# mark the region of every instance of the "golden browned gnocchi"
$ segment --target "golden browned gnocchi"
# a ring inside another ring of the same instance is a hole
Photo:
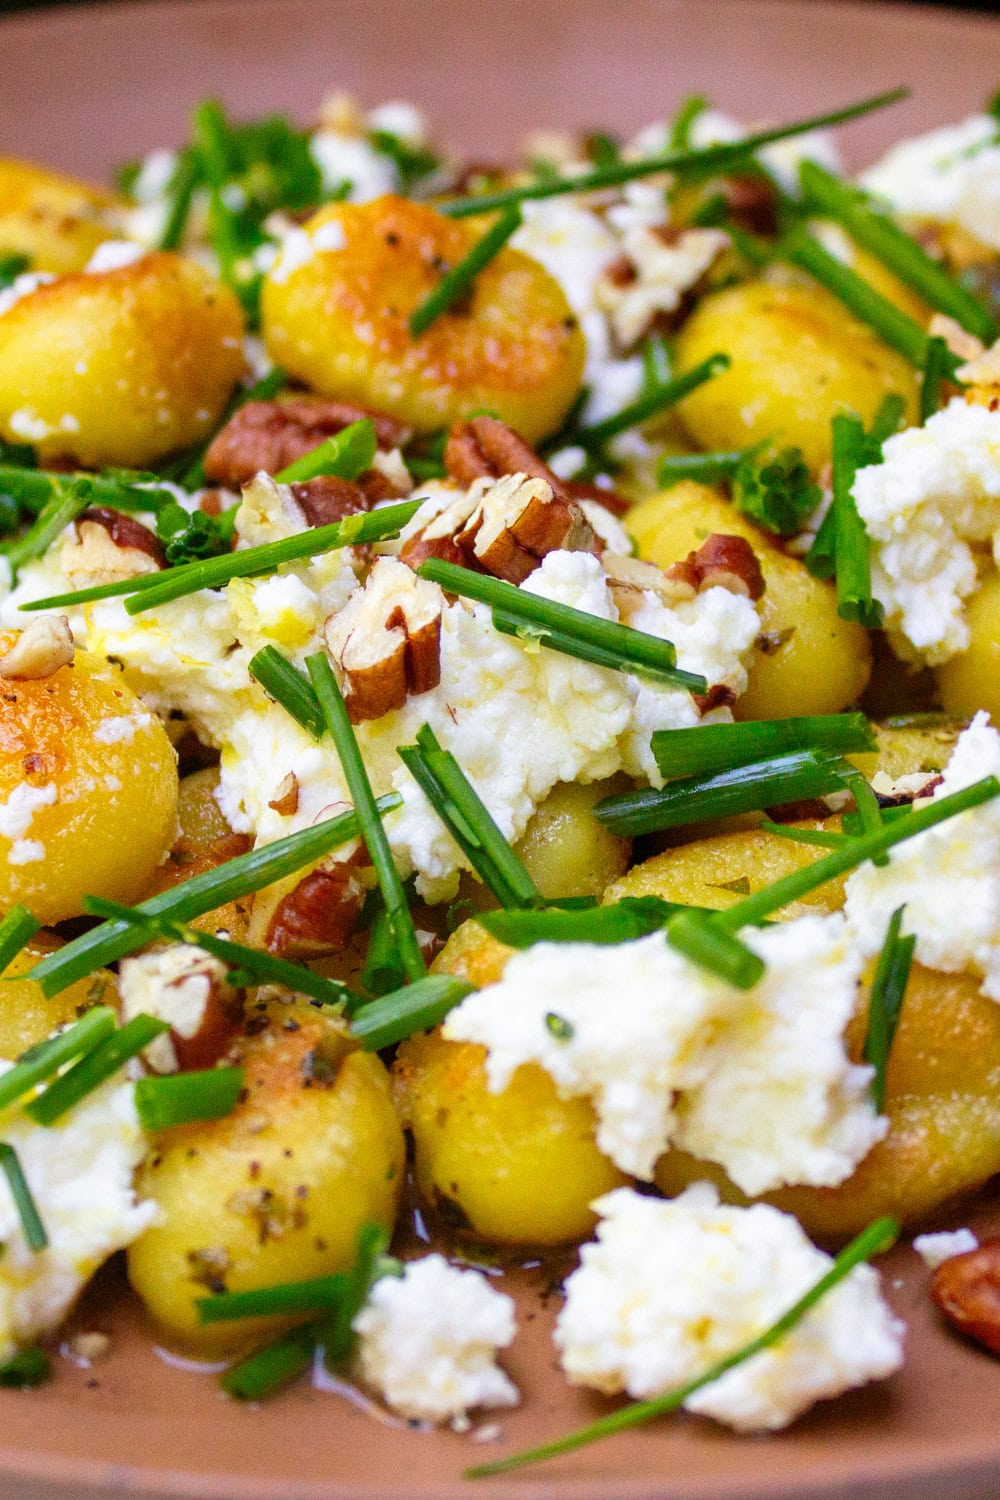
[[[116,233],[115,218],[116,200],[104,190],[23,161],[0,157],[0,256],[23,256],[35,272],[63,274],[82,270],[97,247]]]
[[[427,431],[488,408],[532,442],[557,428],[576,395],[584,362],[584,339],[560,286],[538,263],[514,249],[504,248],[476,279],[467,304],[451,308],[415,339],[410,332],[407,319],[439,282],[443,270],[463,257],[483,231],[444,217],[429,206],[389,196],[363,205],[332,204],[303,226],[310,250],[298,264],[287,250],[264,281],[261,324],[269,352],[289,373],[321,393],[377,408]]]
[[[143,467],[210,434],[243,369],[242,314],[235,296],[195,263],[172,254],[149,254],[115,269],[63,276],[26,294],[0,316],[0,435],[14,443],[31,442],[43,458],[68,457],[81,464]]]

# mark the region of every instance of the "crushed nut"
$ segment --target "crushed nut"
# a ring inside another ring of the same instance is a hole
[[[696,596],[698,588],[697,572],[686,564],[676,564],[666,573],[654,564],[629,556],[605,553],[603,563],[611,593],[623,621],[628,624],[632,615],[642,606],[644,593],[651,592],[665,605],[671,606],[688,601]]]
[[[385,449],[399,447],[408,440],[411,431],[395,418],[348,403],[310,395],[300,395],[284,400],[248,402],[238,409],[213,440],[205,456],[204,465],[206,477],[215,483],[237,488],[261,471],[274,475],[353,422],[369,417],[374,421],[378,445]]]
[[[932,1299],[949,1322],[960,1332],[1000,1354],[1000,1236],[983,1241],[978,1248],[947,1258],[934,1273],[930,1287]]]
[[[184,944],[176,944],[122,960],[119,978],[119,994],[123,1022],[143,1012],[168,1022],[171,1031],[155,1038],[143,1052],[144,1061],[153,1072],[164,1073],[212,1067],[225,1054],[238,1028],[241,1016],[241,994],[226,983],[226,966],[216,958]]]
[[[354,931],[366,898],[368,883],[363,873],[368,858],[361,844],[347,858],[329,859],[303,877],[290,892],[281,897],[270,914],[263,933],[263,944],[275,956],[298,959],[314,958],[341,951]]]
[[[690,553],[687,558],[671,565],[667,572],[668,578],[695,586],[699,592],[712,587],[722,587],[756,601],[765,593],[765,583],[758,560],[749,542],[744,537],[721,534],[711,534],[697,551]]]
[[[676,312],[684,296],[694,290],[721,253],[730,247],[730,238],[723,230],[704,228],[693,228],[680,231],[668,225],[650,227],[637,225],[623,236],[623,258],[610,264],[596,283],[595,300],[608,315],[617,344],[623,351],[632,348],[658,320]]]
[[[515,431],[499,420],[482,414],[466,422],[454,424],[450,430],[444,453],[444,464],[449,477],[462,486],[468,487],[478,478],[501,478],[515,473],[547,482],[554,495],[566,498],[563,484],[539,456]]]
[[[301,509],[309,526],[322,526],[341,521],[347,516],[364,512],[380,499],[385,498],[385,493],[375,493],[373,498],[369,498],[368,488],[359,483],[334,476],[319,476],[311,480],[293,483],[290,487],[293,497]],[[369,488],[376,492],[380,487],[377,483]],[[375,476],[377,482],[382,476]]]
[[[299,803],[299,785],[298,780],[294,772],[289,772],[282,780],[273,797],[268,801],[268,806],[282,816],[288,817],[293,815],[297,812]]]
[[[346,705],[353,724],[380,717],[393,709],[402,707],[408,695],[429,691],[440,682],[440,637],[443,597],[437,586],[417,577],[405,564],[392,557],[379,557],[375,563],[364,586],[353,594],[344,608],[326,621],[325,636],[330,653],[341,671]]]
[[[501,479],[482,492],[480,501],[455,539],[460,551],[471,551],[483,569],[494,576],[519,585],[528,577],[548,553],[557,550],[596,552],[598,548],[596,535],[578,504],[556,496],[547,481],[514,473]]]
[[[163,548],[153,532],[134,518],[105,507],[90,507],[76,522],[62,548],[60,564],[64,573],[75,581],[84,579],[88,585],[121,581],[160,570],[164,562]]]
[[[72,663],[74,656],[74,639],[66,616],[39,616],[29,622],[11,648],[0,657],[0,678],[19,680],[38,680],[52,676],[62,667]]]
[[[928,336],[943,338],[950,351],[964,361],[977,361],[985,352],[985,347],[980,339],[968,332],[954,318],[942,313],[935,313],[928,326]]]

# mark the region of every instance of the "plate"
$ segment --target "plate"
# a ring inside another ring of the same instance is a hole
[[[351,0],[156,0],[141,5],[84,7],[11,18],[0,23],[0,150],[99,178],[117,162],[179,138],[191,103],[213,92],[239,115],[281,109],[306,119],[328,89],[347,88],[369,103],[400,96],[424,105],[440,134],[479,158],[504,157],[527,126],[602,126],[627,131],[657,117],[695,88],[745,120],[780,120],[829,108],[905,81],[915,92],[906,104],[848,127],[841,136],[848,157],[860,163],[899,136],[959,117],[988,96],[1000,80],[1000,24],[988,18],[845,3],[770,3],[766,0],[514,0],[357,3]],[[57,1379],[38,1392],[0,1393],[0,1494],[7,1500],[95,1500],[97,1496],[189,1497],[202,1500],[467,1500],[481,1491],[461,1479],[462,1468],[500,1451],[495,1443],[385,1424],[339,1397],[300,1386],[256,1410],[236,1406],[219,1396],[213,1377],[179,1369],[159,1355],[114,1266],[89,1291],[73,1326],[112,1334],[113,1355],[89,1371],[60,1359]],[[1000,1372],[990,1358],[944,1333],[927,1301],[927,1269],[902,1245],[883,1262],[888,1297],[910,1326],[906,1370],[891,1381],[820,1407],[778,1439],[745,1439],[683,1414],[480,1489],[486,1500],[905,1500],[980,1500],[995,1493],[1000,1465]],[[500,1418],[511,1449],[558,1435],[606,1409],[598,1399],[569,1389],[556,1373],[550,1333],[557,1305],[538,1294],[547,1273],[525,1271],[520,1334],[508,1364],[524,1395],[523,1408]],[[1000,1211],[981,1201],[967,1221],[979,1230],[1000,1229]]]

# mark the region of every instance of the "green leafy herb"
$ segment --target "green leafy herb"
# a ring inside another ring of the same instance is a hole
[[[542,911],[526,910],[492,911],[474,914],[475,920],[500,942],[518,949],[527,948],[538,942],[580,942],[613,946],[645,936],[664,927],[671,916],[683,909],[680,905],[652,897],[626,898],[610,904],[567,909],[551,906]]]
[[[0,1142],[0,1167],[6,1177],[11,1194],[20,1219],[26,1243],[33,1253],[38,1253],[48,1246],[48,1237],[24,1174],[16,1150],[7,1142]]]
[[[667,778],[703,775],[723,771],[789,751],[844,752],[876,751],[878,745],[866,715],[857,712],[748,722],[711,724],[653,732],[651,748],[661,774]]]
[[[468,295],[477,276],[497,255],[521,224],[521,210],[515,205],[505,211],[492,227],[482,236],[463,258],[447,271],[434,289],[409,317],[410,336],[418,339],[443,314]]]
[[[139,1014],[125,1025],[112,1033],[85,1054],[25,1107],[25,1112],[39,1125],[50,1126],[97,1088],[154,1039],[170,1029],[166,1022],[145,1014]]]
[[[821,500],[821,490],[813,481],[800,449],[790,446],[773,454],[760,454],[753,449],[741,456],[732,476],[732,500],[737,509],[748,516],[764,529],[774,534],[788,536],[798,533]]]
[[[21,536],[0,546],[0,553],[7,558],[13,577],[28,562],[43,555],[51,544],[67,526],[73,523],[92,502],[92,488],[86,480],[73,481],[65,490],[57,493],[44,505],[31,527]]]
[[[862,1056],[875,1070],[872,1086],[873,1101],[879,1113],[884,1109],[888,1059],[899,1018],[912,963],[916,939],[914,935],[900,936],[904,908],[900,907],[892,914],[880,955],[870,995],[868,1026]]]
[[[709,109],[709,101],[703,94],[691,94],[683,100],[671,124],[669,139],[669,146],[672,151],[689,150],[691,130],[696,120]]]
[[[41,925],[29,910],[21,904],[16,904],[0,922],[0,977],[4,974],[14,959],[38,931]]]
[[[0,1365],[0,1387],[14,1389],[36,1387],[47,1381],[51,1375],[51,1364],[48,1356],[41,1348],[31,1347],[19,1351],[7,1361]]]
[[[508,1472],[531,1463],[558,1456],[615,1433],[635,1427],[679,1409],[692,1394],[719,1379],[731,1369],[777,1344],[802,1321],[814,1306],[835,1286],[844,1280],[855,1267],[872,1256],[889,1249],[899,1233],[899,1224],[891,1218],[881,1218],[870,1225],[839,1253],[827,1272],[779,1318],[758,1336],[712,1364],[699,1376],[664,1394],[647,1400],[631,1403],[613,1413],[550,1443],[469,1469],[464,1477],[481,1478]]]
[[[351,1023],[351,1033],[369,1053],[395,1044],[418,1032],[432,1029],[473,989],[471,985],[453,976],[437,974],[427,976],[369,1002],[358,1011]]]
[[[201,1325],[271,1316],[289,1316],[329,1312],[343,1294],[346,1278],[344,1273],[335,1273],[305,1281],[284,1283],[243,1292],[221,1293],[196,1301]]]
[[[345,427],[275,475],[276,482],[287,484],[306,481],[321,475],[330,475],[354,481],[371,468],[377,451],[377,437],[374,421],[370,418],[364,418]]]
[[[819,847],[836,848],[843,846],[850,836],[846,832],[831,830],[805,829],[779,824],[764,818],[760,824],[760,830],[791,841]]]
[[[226,1371],[220,1379],[220,1386],[230,1397],[245,1401],[261,1401],[292,1381],[311,1365],[317,1346],[318,1331],[315,1325],[311,1324],[294,1330],[276,1342],[255,1352]]]
[[[241,1067],[225,1067],[139,1079],[135,1087],[135,1101],[141,1123],[146,1130],[154,1131],[196,1122],[224,1118],[233,1112],[244,1087],[244,1073]]]
[[[159,250],[174,251],[180,248],[184,238],[195,191],[202,176],[202,165],[198,154],[189,148],[179,152],[165,193],[167,209],[164,225],[158,244]]]
[[[236,514],[240,506],[234,505],[217,516],[210,516],[197,509],[190,513],[177,503],[167,503],[157,511],[156,534],[164,545],[165,560],[171,567],[202,559],[229,553],[232,547]]]
[[[884,398],[867,434],[864,451],[858,467],[876,464],[882,461],[882,448],[885,441],[897,431],[905,406],[904,399],[895,393]],[[833,578],[836,566],[836,514],[832,503],[816,534],[813,544],[804,560],[807,568],[812,575],[819,578]]]
[[[572,1040],[575,1034],[575,1028],[565,1017],[550,1011],[545,1014],[545,1025],[550,1034],[560,1041],[567,1041]]]
[[[395,165],[399,176],[399,190],[402,195],[410,197],[423,181],[437,171],[441,165],[441,160],[431,149],[410,142],[390,131],[378,129],[369,132],[368,139],[377,151],[391,159]]]
[[[369,940],[362,975],[362,984],[371,995],[382,996],[400,987],[405,983],[406,975],[402,965],[389,915],[379,897],[378,907],[370,926]]]
[[[0,254],[0,292],[9,289],[18,277],[30,269],[30,259],[25,255],[16,253]]]

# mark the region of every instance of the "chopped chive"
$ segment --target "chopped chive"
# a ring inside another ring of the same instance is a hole
[[[661,389],[671,380],[673,364],[669,347],[662,333],[654,330],[644,341],[640,350],[643,369],[643,393]]]
[[[950,351],[946,342],[942,337],[928,337],[927,355],[920,392],[920,420],[921,426],[940,409],[942,398],[942,386],[948,375],[951,362]]]
[[[237,973],[253,984],[274,983],[330,1006],[351,1008],[361,1003],[361,998],[340,981],[325,977],[302,965],[169,919],[88,895],[82,903],[88,913],[142,929],[147,938],[158,937],[201,948],[228,965],[233,974]]]
[[[905,399],[897,393],[891,393],[884,397],[875,415],[868,433],[869,442],[873,449],[877,449],[880,455],[882,444],[898,431],[905,409]],[[873,460],[869,457],[868,462]]]
[[[840,848],[850,838],[847,833],[834,830],[823,830],[805,829],[779,824],[764,818],[759,825],[760,831],[772,834],[786,840],[816,847],[831,848]]]
[[[11,908],[0,923],[0,977],[4,974],[14,959],[24,948],[35,934],[39,931],[41,924],[27,908],[20,904]]]
[[[802,160],[799,165],[801,186],[807,199],[840,224],[856,242],[871,252],[890,270],[934,308],[953,317],[961,326],[987,344],[994,343],[1000,331],[987,310],[936,260],[930,256],[884,212],[880,211],[873,199],[855,185],[846,183],[814,161]]]
[[[52,1077],[63,1064],[74,1060],[92,1050],[115,1031],[115,1014],[110,1008],[97,1006],[88,1011],[73,1025],[28,1049],[9,1070],[0,1077],[0,1110],[7,1109],[39,1084]]]
[[[683,100],[671,124],[669,140],[670,150],[675,151],[689,149],[691,128],[697,118],[709,109],[709,100],[702,94],[691,94]]]
[[[897,431],[905,406],[904,399],[897,394],[889,394],[883,400],[868,431],[864,459],[865,466],[881,462],[883,443]],[[834,576],[836,564],[836,512],[831,503],[817,532],[812,545],[804,560],[807,569],[814,577],[828,579]]]
[[[815,750],[796,750],[763,758],[758,761],[673,782],[661,789],[645,788],[605,798],[594,807],[594,816],[601,825],[621,836],[634,836],[702,821],[818,797],[843,787],[841,772],[828,758]]]
[[[326,1365],[335,1365],[345,1361],[353,1349],[356,1337],[351,1326],[353,1320],[364,1304],[373,1284],[382,1274],[402,1274],[401,1263],[385,1255],[390,1237],[382,1225],[368,1221],[359,1230],[357,1255],[353,1267],[345,1274],[343,1294],[334,1305],[331,1315],[326,1319],[321,1336]]]
[[[374,421],[370,418],[364,418],[345,427],[275,475],[276,482],[286,484],[306,481],[319,476],[334,476],[353,481],[372,467],[377,450],[377,439]]]
[[[624,162],[593,171],[541,183],[531,183],[493,193],[456,199],[438,204],[438,211],[450,217],[462,217],[484,213],[526,200],[601,190],[660,172],[713,175],[731,170],[741,165],[763,146],[817,129],[841,124],[899,101],[909,96],[907,89],[895,89],[839,110],[747,136],[741,141],[692,150],[675,150],[634,162]]]
[[[20,1219],[26,1243],[33,1253],[38,1253],[48,1246],[48,1237],[24,1174],[16,1150],[8,1143],[0,1141],[0,1167],[6,1177],[11,1194]]]
[[[516,204],[510,207],[472,247],[465,256],[446,272],[438,284],[410,315],[409,328],[412,338],[418,338],[443,314],[468,294],[477,276],[497,255],[520,226],[522,220],[520,209]]]
[[[262,1400],[293,1380],[310,1366],[317,1346],[317,1328],[313,1323],[290,1332],[278,1341],[255,1352],[229,1369],[220,1377],[220,1386],[227,1394],[236,1399],[253,1402]]]
[[[140,574],[132,578],[89,587],[60,594],[22,602],[18,608],[25,613],[55,608],[74,607],[109,598],[122,597],[127,594],[140,592],[159,583],[162,573]]]
[[[720,352],[708,357],[690,370],[643,394],[624,409],[597,423],[576,428],[565,435],[565,443],[588,449],[601,446],[617,435],[672,407],[685,396],[729,368],[731,362],[729,356]]]
[[[87,486],[88,504],[107,506],[125,512],[154,512],[164,505],[174,503],[175,497],[171,492],[137,475],[133,478],[121,473],[113,475],[76,472],[69,474],[4,463],[0,468],[0,494],[6,495],[27,511],[36,515],[50,502],[66,496],[75,486]]]
[[[842,302],[847,309],[873,329],[890,346],[902,354],[921,370],[925,366],[928,355],[928,336],[917,321],[899,309],[853,270],[827,251],[819,242],[799,226],[789,232],[779,246],[782,257],[807,272]],[[951,376],[962,360],[949,352],[947,372]]]
[[[474,987],[463,980],[449,975],[437,974],[424,977],[366,1004],[354,1017],[351,1024],[351,1033],[368,1053],[377,1051],[401,1041],[418,1032],[429,1030],[438,1024]]]
[[[50,1127],[158,1036],[169,1030],[167,1023],[142,1012],[90,1050],[25,1107],[25,1111],[36,1124]]]
[[[842,814],[841,819],[841,827],[844,833],[850,837],[859,837],[865,830],[861,815],[858,811],[849,811]],[[908,815],[912,807],[908,804],[903,805],[880,807],[879,811],[882,822],[892,822]]]
[[[431,558],[420,565],[418,572],[446,590],[490,606],[498,628],[521,634],[525,630],[542,636],[554,649],[619,670],[653,676],[695,692],[707,691],[705,678],[676,669],[676,650],[671,643],[635,629],[544,598],[502,580],[479,574],[457,565]]]
[[[861,713],[841,713],[760,721],[713,724],[653,732],[651,748],[661,774],[667,778],[707,774],[746,764],[785,752],[810,750],[837,752],[876,751],[877,743],[867,718]]]
[[[350,811],[229,860],[221,866],[163,891],[139,904],[134,910],[144,915],[168,916],[177,921],[188,921],[279,881],[359,836],[360,826],[355,812]],[[80,936],[40,961],[25,977],[38,981],[49,998],[79,979],[141,946],[144,939],[139,929],[120,921],[111,921]],[[402,799],[394,792],[377,799],[377,809],[383,815],[400,805]],[[3,1096],[7,1075],[0,1080],[0,1108]]]
[[[827,1272],[814,1283],[805,1294],[763,1332],[730,1354],[715,1361],[699,1376],[668,1392],[650,1399],[632,1403],[555,1441],[466,1470],[465,1478],[481,1478],[504,1473],[531,1463],[561,1455],[597,1440],[678,1410],[691,1395],[718,1380],[729,1370],[777,1344],[798,1325],[815,1305],[859,1264],[891,1247],[899,1233],[899,1224],[886,1216],[873,1222],[839,1253]]]
[[[389,915],[384,906],[380,904],[371,925],[368,945],[362,975],[362,984],[371,995],[382,996],[402,986],[406,980]]]
[[[251,1318],[329,1312],[344,1293],[345,1273],[335,1273],[304,1281],[286,1283],[240,1292],[221,1293],[196,1301],[200,1324],[204,1325]]]
[[[39,1386],[51,1377],[51,1364],[48,1356],[41,1348],[31,1347],[19,1351],[0,1366],[0,1388],[25,1388]]]
[[[855,838],[812,864],[781,878],[706,920],[732,934],[747,925],[756,925],[782,907],[807,895],[820,886],[916,835],[1000,795],[1000,780],[989,775],[964,789],[919,808],[908,808],[902,817],[884,823],[878,831]]]
[[[663,488],[669,488],[684,480],[692,480],[709,486],[731,479],[743,455],[742,449],[737,451],[688,454],[667,454],[660,458],[657,469],[657,482]]]
[[[884,621],[884,609],[871,593],[870,540],[852,494],[855,477],[865,458],[866,437],[861,419],[852,413],[839,413],[833,419],[833,498],[837,599],[838,614],[844,619],[858,623],[869,629],[879,629]]]
[[[711,924],[708,915],[696,909],[681,910],[667,922],[666,932],[669,943],[695,964],[740,989],[748,990],[758,983],[765,971],[764,961],[732,933]]]
[[[45,504],[28,530],[14,541],[0,545],[0,555],[6,557],[14,577],[27,562],[42,556],[67,526],[71,525],[91,503],[92,493],[89,480],[75,480],[65,491],[57,490]]]
[[[616,945],[643,937],[664,927],[671,916],[683,909],[681,905],[652,897],[626,898],[612,904],[576,909],[547,908],[543,911],[518,909],[475,913],[474,920],[499,941],[510,947],[522,949],[539,942],[580,942],[603,945]]]
[[[872,1097],[877,1111],[881,1113],[885,1105],[886,1075],[889,1056],[899,1018],[912,963],[916,939],[915,935],[899,936],[905,908],[901,906],[892,914],[880,955],[870,995],[868,1025],[862,1056],[875,1070],[872,1082]]]
[[[343,697],[328,658],[320,652],[306,659],[311,682],[321,707],[327,728],[338,754],[365,844],[369,852],[406,974],[412,982],[426,976],[426,968],[403,888],[377,808],[367,773]]]
[[[197,154],[189,149],[180,153],[167,189],[168,214],[156,248],[166,251],[176,251],[182,242],[192,203],[194,192],[201,175],[201,164]]]
[[[398,747],[399,755],[476,872],[504,907],[536,907],[544,904],[540,891],[498,827],[488,809],[452,754],[442,749],[429,725],[424,724],[418,732],[416,745]]]
[[[546,1013],[544,1019],[547,1030],[558,1040],[563,1041],[572,1040],[575,1034],[575,1029],[570,1021],[558,1014],[550,1011]]]
[[[141,1123],[147,1131],[156,1131],[200,1121],[215,1120],[229,1116],[235,1108],[244,1086],[244,1070],[240,1067],[219,1068],[142,1078],[135,1084],[135,1101]]]
[[[316,696],[310,684],[296,668],[272,645],[267,645],[254,655],[249,664],[249,673],[265,690],[278,703],[314,738],[319,739],[325,731],[325,722]]]

